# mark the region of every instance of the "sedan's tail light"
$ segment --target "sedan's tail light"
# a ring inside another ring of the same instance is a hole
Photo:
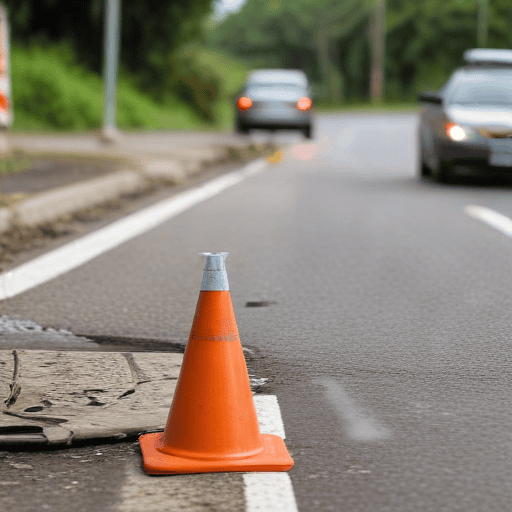
[[[310,109],[312,105],[312,100],[306,97],[303,97],[298,100],[297,104],[297,108],[302,111],[306,111]]]
[[[238,108],[243,111],[247,110],[252,107],[252,101],[250,98],[246,97],[240,97],[237,103]]]

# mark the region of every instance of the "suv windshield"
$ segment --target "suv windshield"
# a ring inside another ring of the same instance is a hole
[[[460,83],[454,87],[449,97],[449,103],[462,104],[477,104],[500,105],[512,106],[512,82],[496,79],[498,80],[491,80],[464,82]]]

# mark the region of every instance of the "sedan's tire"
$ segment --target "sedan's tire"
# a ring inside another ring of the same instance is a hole
[[[309,125],[302,129],[304,135],[306,139],[311,139],[312,137],[312,127]]]
[[[237,120],[235,124],[235,132],[239,134],[245,135],[249,133],[249,130],[248,126],[242,124]]]

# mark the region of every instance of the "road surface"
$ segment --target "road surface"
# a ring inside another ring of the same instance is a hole
[[[512,368],[510,329],[512,239],[497,225],[492,226],[474,214],[486,208],[512,218],[511,189],[508,185],[467,181],[446,185],[416,179],[416,117],[412,114],[319,114],[315,139],[311,143],[296,136],[281,138],[289,145],[265,169],[167,221],[51,281],[2,302],[0,313],[87,335],[184,343],[188,337],[203,269],[199,251],[225,251],[232,297],[243,346],[255,351],[249,370],[268,380],[261,392],[278,396],[288,446],[296,464],[290,474],[299,511],[508,511],[512,497],[510,372]],[[161,490],[145,485],[133,468],[140,457],[136,444],[123,443],[42,454],[0,453],[3,481],[17,501],[15,510],[63,510],[71,498],[85,510],[136,510],[136,500],[166,492],[167,499],[147,510],[245,510],[242,474],[202,475],[159,478]],[[245,307],[247,302],[267,301],[267,307]],[[34,494],[28,497],[25,482],[29,481]],[[0,503],[14,505],[4,496]]]

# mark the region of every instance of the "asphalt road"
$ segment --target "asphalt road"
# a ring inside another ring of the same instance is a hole
[[[445,186],[416,180],[416,119],[414,115],[319,115],[315,140],[309,143],[293,136],[281,159],[259,174],[67,274],[1,304],[0,312],[81,334],[183,342],[188,338],[202,273],[201,251],[226,251],[231,293],[243,345],[256,351],[251,371],[269,379],[263,390],[278,396],[287,437],[285,441],[296,463],[291,475],[299,511],[509,511],[512,496],[510,372],[510,325],[512,240],[464,213],[467,205],[482,205],[512,217],[511,186],[468,180]],[[129,509],[137,479],[124,461],[139,458],[135,444],[108,445],[94,460],[98,447],[80,448],[83,464],[68,451],[45,454],[0,453],[3,480],[11,479],[10,496],[19,496],[15,510],[61,509],[73,495],[74,502],[95,510]],[[186,496],[181,503],[168,501],[166,510],[244,510],[240,475],[182,476],[171,484]],[[28,497],[25,483],[33,477],[37,500]],[[246,308],[246,301],[270,301],[268,307]],[[4,468],[19,472],[5,479]]]

